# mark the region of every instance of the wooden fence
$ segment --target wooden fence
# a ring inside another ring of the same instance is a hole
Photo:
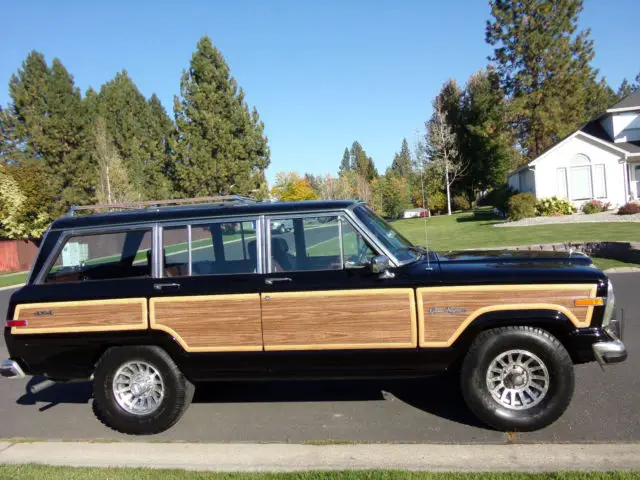
[[[37,244],[30,240],[0,240],[0,272],[8,272],[29,270],[35,259],[38,249]]]

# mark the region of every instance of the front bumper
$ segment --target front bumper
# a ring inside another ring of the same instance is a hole
[[[627,359],[627,351],[625,346],[621,339],[623,334],[623,326],[622,321],[616,320],[611,320],[611,322],[603,329],[609,338],[609,340],[604,341],[593,344],[592,348],[596,359],[601,366],[622,362]]]
[[[25,378],[25,374],[24,372],[18,363],[12,360],[5,360],[0,363],[0,376],[7,378]]]

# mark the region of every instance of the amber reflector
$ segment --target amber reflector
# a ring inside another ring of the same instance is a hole
[[[576,307],[577,306],[579,307],[590,306],[602,306],[604,303],[602,298],[598,297],[598,298],[576,299],[574,303]]]

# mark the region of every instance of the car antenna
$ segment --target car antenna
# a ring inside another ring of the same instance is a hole
[[[427,210],[425,207],[426,203],[424,181],[424,159],[423,159],[419,141],[418,138],[418,131],[416,128],[415,132],[416,140],[416,147],[415,145],[417,160],[420,166],[421,190],[421,194],[422,198],[421,207],[424,213],[423,218],[424,229],[425,237],[425,245],[427,261],[427,270],[431,270],[430,263],[430,259],[428,237],[428,233],[426,211]]]

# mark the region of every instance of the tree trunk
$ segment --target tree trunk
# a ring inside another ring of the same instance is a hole
[[[449,169],[448,162],[449,161],[445,162],[445,181],[446,185],[447,201],[448,215],[451,215],[451,205],[450,190],[449,173]]]

